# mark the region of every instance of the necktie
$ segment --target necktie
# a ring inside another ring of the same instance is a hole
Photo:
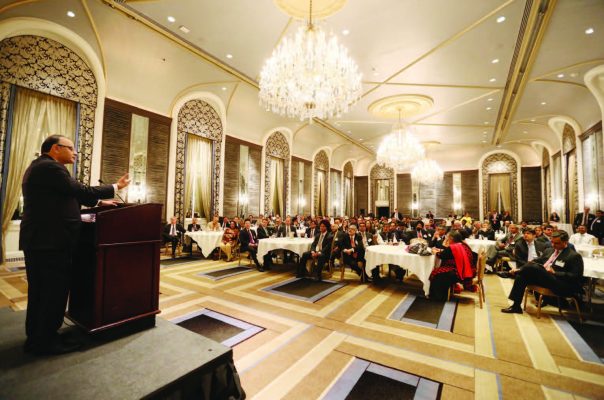
[[[170,235],[172,236],[176,236],[176,228],[174,224],[172,224],[171,227]]]
[[[417,237],[421,239],[422,238],[421,231],[417,231]]]
[[[355,247],[355,241],[353,236],[350,237],[351,243],[351,245],[354,250]]]
[[[587,225],[588,215],[589,214],[584,212],[583,215],[583,220],[582,225]]]
[[[546,268],[552,265],[555,261],[559,254],[559,252],[557,249],[552,255],[546,262],[544,265]]]
[[[322,243],[324,236],[324,234],[321,234],[317,245],[317,251],[320,252],[321,252],[322,248]]]
[[[289,237],[289,232],[290,230],[288,225],[286,228],[286,237]]]
[[[255,243],[252,233],[249,229],[248,231],[250,238],[250,243],[253,244]]]

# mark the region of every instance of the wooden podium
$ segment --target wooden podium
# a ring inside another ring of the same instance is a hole
[[[129,324],[133,326],[146,327],[155,325],[155,315],[159,313],[159,253],[161,245],[162,204],[124,204],[117,207],[102,207],[82,210],[82,214],[90,214],[90,222],[82,222],[79,243],[73,259],[74,278],[70,294],[67,317],[88,332],[95,332]]]

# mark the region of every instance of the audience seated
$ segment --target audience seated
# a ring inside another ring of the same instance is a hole
[[[232,248],[235,243],[236,239],[234,232],[230,228],[226,228],[224,232],[222,240],[220,244],[220,248],[221,252],[225,254],[227,263],[232,260]]]
[[[207,224],[206,229],[206,230],[211,231],[217,231],[221,230],[221,226],[219,222],[219,217],[216,215],[215,215],[212,220],[212,221]]]
[[[244,227],[239,233],[240,250],[243,252],[247,251],[255,264],[259,272],[264,272],[263,268],[259,263],[256,256],[257,252],[258,241],[256,233],[251,228],[251,223],[248,219],[244,223]],[[230,229],[236,229],[234,221],[232,224],[233,228]]]
[[[528,285],[536,285],[549,289],[559,296],[577,296],[582,292],[583,260],[580,254],[568,246],[569,236],[564,230],[553,233],[552,242],[553,247],[545,250],[542,256],[526,264],[517,272],[512,289],[508,297],[513,302],[511,306],[500,310],[505,313],[523,313],[521,305],[525,290]]]
[[[310,219],[309,226],[306,230],[306,232],[305,234],[307,238],[313,238],[317,235],[319,234],[319,230],[315,221]]]
[[[258,240],[261,240],[270,237],[270,233],[268,225],[268,220],[267,218],[263,218],[259,221],[261,221],[260,225],[257,230],[257,234]]]
[[[427,244],[431,241],[432,237],[432,233],[425,229],[424,228],[424,223],[421,221],[417,221],[415,226],[415,230],[407,233],[408,240],[409,242],[417,239]]]
[[[604,244],[604,211],[598,210],[596,213],[596,217],[592,223],[588,228],[588,232],[596,237],[597,240],[600,245]]]
[[[192,221],[192,223],[187,225],[187,230],[188,232],[192,232],[201,231],[201,227],[200,226],[197,222],[197,218],[193,216]],[[185,235],[183,236],[184,246],[184,250],[187,251],[192,252],[192,245],[194,241],[189,236]]]
[[[513,252],[516,243],[522,236],[515,224],[510,224],[509,228],[509,232],[493,246],[489,247],[487,251],[487,262],[490,266],[494,265],[498,258],[506,257],[513,258]]]
[[[590,213],[590,207],[586,206],[585,206],[583,212],[579,213],[577,213],[573,222],[573,228],[575,232],[577,232],[580,225],[583,225],[587,227],[591,227],[592,224],[596,217],[595,215]]]
[[[324,266],[330,259],[332,247],[333,235],[330,231],[331,227],[328,220],[322,220],[319,225],[320,233],[315,236],[310,250],[303,253],[299,263],[296,276],[300,278],[306,276],[307,272],[306,265],[307,261],[312,260],[317,262],[316,270],[314,271],[316,280],[321,281],[322,277],[322,271]]]
[[[433,236],[429,242],[428,246],[432,248],[443,249],[445,247],[443,243],[446,238],[446,226],[438,226]]]
[[[472,280],[476,273],[476,264],[477,258],[467,244],[463,242],[464,239],[460,232],[453,230],[447,236],[444,249],[433,249],[433,251],[441,260],[440,266],[432,271],[430,278],[431,282],[430,289],[430,300],[444,301],[448,300],[449,289],[454,285],[458,283],[462,283],[464,288],[474,291],[475,289],[472,284]],[[461,286],[455,285],[456,292],[461,290]]]
[[[363,240],[360,234],[357,233],[357,226],[351,225],[348,230],[348,233],[344,235],[341,242],[343,259],[344,266],[348,266],[360,276],[363,276],[364,270],[359,266],[359,262],[362,266],[365,260],[365,249],[363,245]]]
[[[473,225],[472,235],[469,237],[476,239],[495,240],[495,232],[490,228],[489,223],[485,222],[486,223],[481,223],[477,220]]]
[[[177,222],[177,217],[171,217],[170,223],[165,225],[162,234],[164,244],[167,243],[172,243],[172,257],[175,258],[176,249],[178,245],[181,241],[182,235],[186,232],[182,225]]]
[[[577,228],[577,232],[570,236],[569,243],[576,245],[594,245],[598,244],[596,237],[588,233],[587,232],[587,227],[584,225],[579,225]]]

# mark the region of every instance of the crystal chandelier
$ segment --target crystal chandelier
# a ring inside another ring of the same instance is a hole
[[[409,125],[405,125],[400,122],[400,114],[399,121],[394,127],[392,133],[385,137],[379,147],[377,153],[377,163],[393,168],[396,171],[401,171],[406,169],[419,160],[424,159],[425,150],[421,143],[414,136]]]
[[[293,38],[285,37],[265,63],[261,71],[259,84],[260,88],[259,101],[262,106],[276,114],[289,117],[296,117],[301,120],[308,119],[311,124],[314,117],[324,119],[338,116],[348,111],[350,105],[359,99],[361,92],[361,75],[355,62],[349,57],[347,49],[339,44],[336,35],[328,37],[323,30],[312,22],[312,0],[310,0],[310,19],[306,26],[300,27]]]
[[[443,180],[444,173],[440,166],[439,166],[437,162],[431,159],[421,159],[413,168],[411,174],[412,180],[420,182],[420,183],[430,185]]]

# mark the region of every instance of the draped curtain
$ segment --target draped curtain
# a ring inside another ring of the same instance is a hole
[[[511,211],[511,186],[510,188],[511,180],[510,174],[489,174],[489,210],[497,210],[498,212]]]
[[[274,214],[284,215],[284,201],[283,197],[284,179],[284,160],[271,157],[270,173],[270,201],[271,207]]]
[[[5,259],[5,251],[6,247],[4,242],[9,225],[15,210],[19,205],[21,194],[21,186],[24,173],[31,162],[40,151],[41,144],[49,135],[60,134],[70,138],[75,144],[76,126],[76,103],[74,102],[28,89],[17,87],[14,103],[12,129],[9,133],[11,139],[7,180],[4,184],[6,185],[6,193],[2,206],[2,221],[3,259]]]
[[[322,216],[327,215],[326,208],[326,202],[325,195],[326,197],[325,177],[325,173],[322,171],[317,171],[317,181],[318,179],[317,185],[318,189],[317,194],[317,213]]]
[[[212,180],[212,163],[213,159],[212,148],[212,141],[196,135],[189,134],[187,140],[187,145],[185,173],[185,214],[193,216],[195,212],[202,218],[211,219]]]
[[[575,149],[567,154],[567,177],[568,181],[567,190],[567,197],[568,205],[569,217],[568,221],[574,221],[575,215],[578,210],[578,199],[576,195],[577,193],[577,162]]]
[[[351,179],[347,177],[346,176],[344,183],[344,196],[345,204],[344,211],[346,216],[351,216],[353,215],[352,204],[352,200]]]

